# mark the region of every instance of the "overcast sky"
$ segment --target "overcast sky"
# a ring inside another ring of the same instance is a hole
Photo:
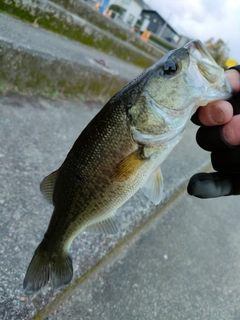
[[[229,57],[236,60],[240,63],[240,0],[143,0],[155,10],[180,34],[182,34],[194,39],[199,39],[203,42],[212,37],[216,40],[220,38],[227,44],[230,50]]]

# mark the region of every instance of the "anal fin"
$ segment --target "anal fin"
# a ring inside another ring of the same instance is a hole
[[[96,233],[103,233],[112,234],[116,234],[118,233],[118,229],[114,216],[111,216],[106,219],[87,226],[84,230],[84,231]]]
[[[145,184],[142,188],[142,190],[144,193],[149,199],[152,202],[156,205],[160,203],[162,199],[163,193],[163,180],[161,171],[160,167],[157,167],[152,173],[149,177]]]

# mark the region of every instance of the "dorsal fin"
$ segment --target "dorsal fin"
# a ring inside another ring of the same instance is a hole
[[[160,167],[159,167],[155,169],[149,177],[145,184],[142,188],[142,190],[144,193],[149,199],[151,201],[156,205],[159,204],[162,199],[163,193],[163,180],[161,171]]]
[[[45,198],[51,203],[53,203],[53,192],[54,188],[58,173],[58,169],[47,176],[43,179],[40,185],[40,189]]]

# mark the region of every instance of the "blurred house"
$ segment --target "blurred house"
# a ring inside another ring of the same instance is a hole
[[[130,29],[134,27],[141,32],[148,30],[157,37],[163,39],[167,41],[174,46],[182,46],[190,40],[184,36],[179,35],[170,25],[158,12],[154,10],[142,0],[109,0],[107,5],[105,11],[112,10],[111,18],[126,28]]]
[[[112,17],[114,20],[121,21],[125,24],[125,26],[130,28],[135,26],[135,25],[137,21],[140,17],[142,10],[144,6],[145,5],[143,0],[110,0],[107,7],[107,10],[112,10]]]
[[[172,28],[164,18],[159,15],[156,11],[148,9],[143,9],[141,13],[141,18],[140,18],[142,21],[149,20],[148,28],[147,29],[152,33],[161,38],[162,38],[167,41],[174,45],[175,45],[179,42],[180,37],[176,31]]]

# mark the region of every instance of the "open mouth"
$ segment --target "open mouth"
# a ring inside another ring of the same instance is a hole
[[[199,40],[195,41],[192,41],[187,44],[186,47],[188,49],[189,53],[195,61],[198,67],[199,71],[206,80],[210,83],[214,83],[220,75],[222,71],[220,67],[217,64],[211,55],[204,46]]]
[[[194,41],[189,42],[186,46],[190,52],[191,54],[192,52],[194,56],[197,60],[199,58],[204,60],[206,59],[207,64],[216,65],[216,63],[215,61],[209,52],[202,43],[202,42],[198,40],[194,40]],[[198,55],[195,53],[198,52]]]
[[[190,54],[198,61],[204,62],[205,64],[213,66],[217,66],[216,62],[215,61],[211,55],[202,43],[198,40],[194,40],[185,45],[185,48],[187,48]]]

